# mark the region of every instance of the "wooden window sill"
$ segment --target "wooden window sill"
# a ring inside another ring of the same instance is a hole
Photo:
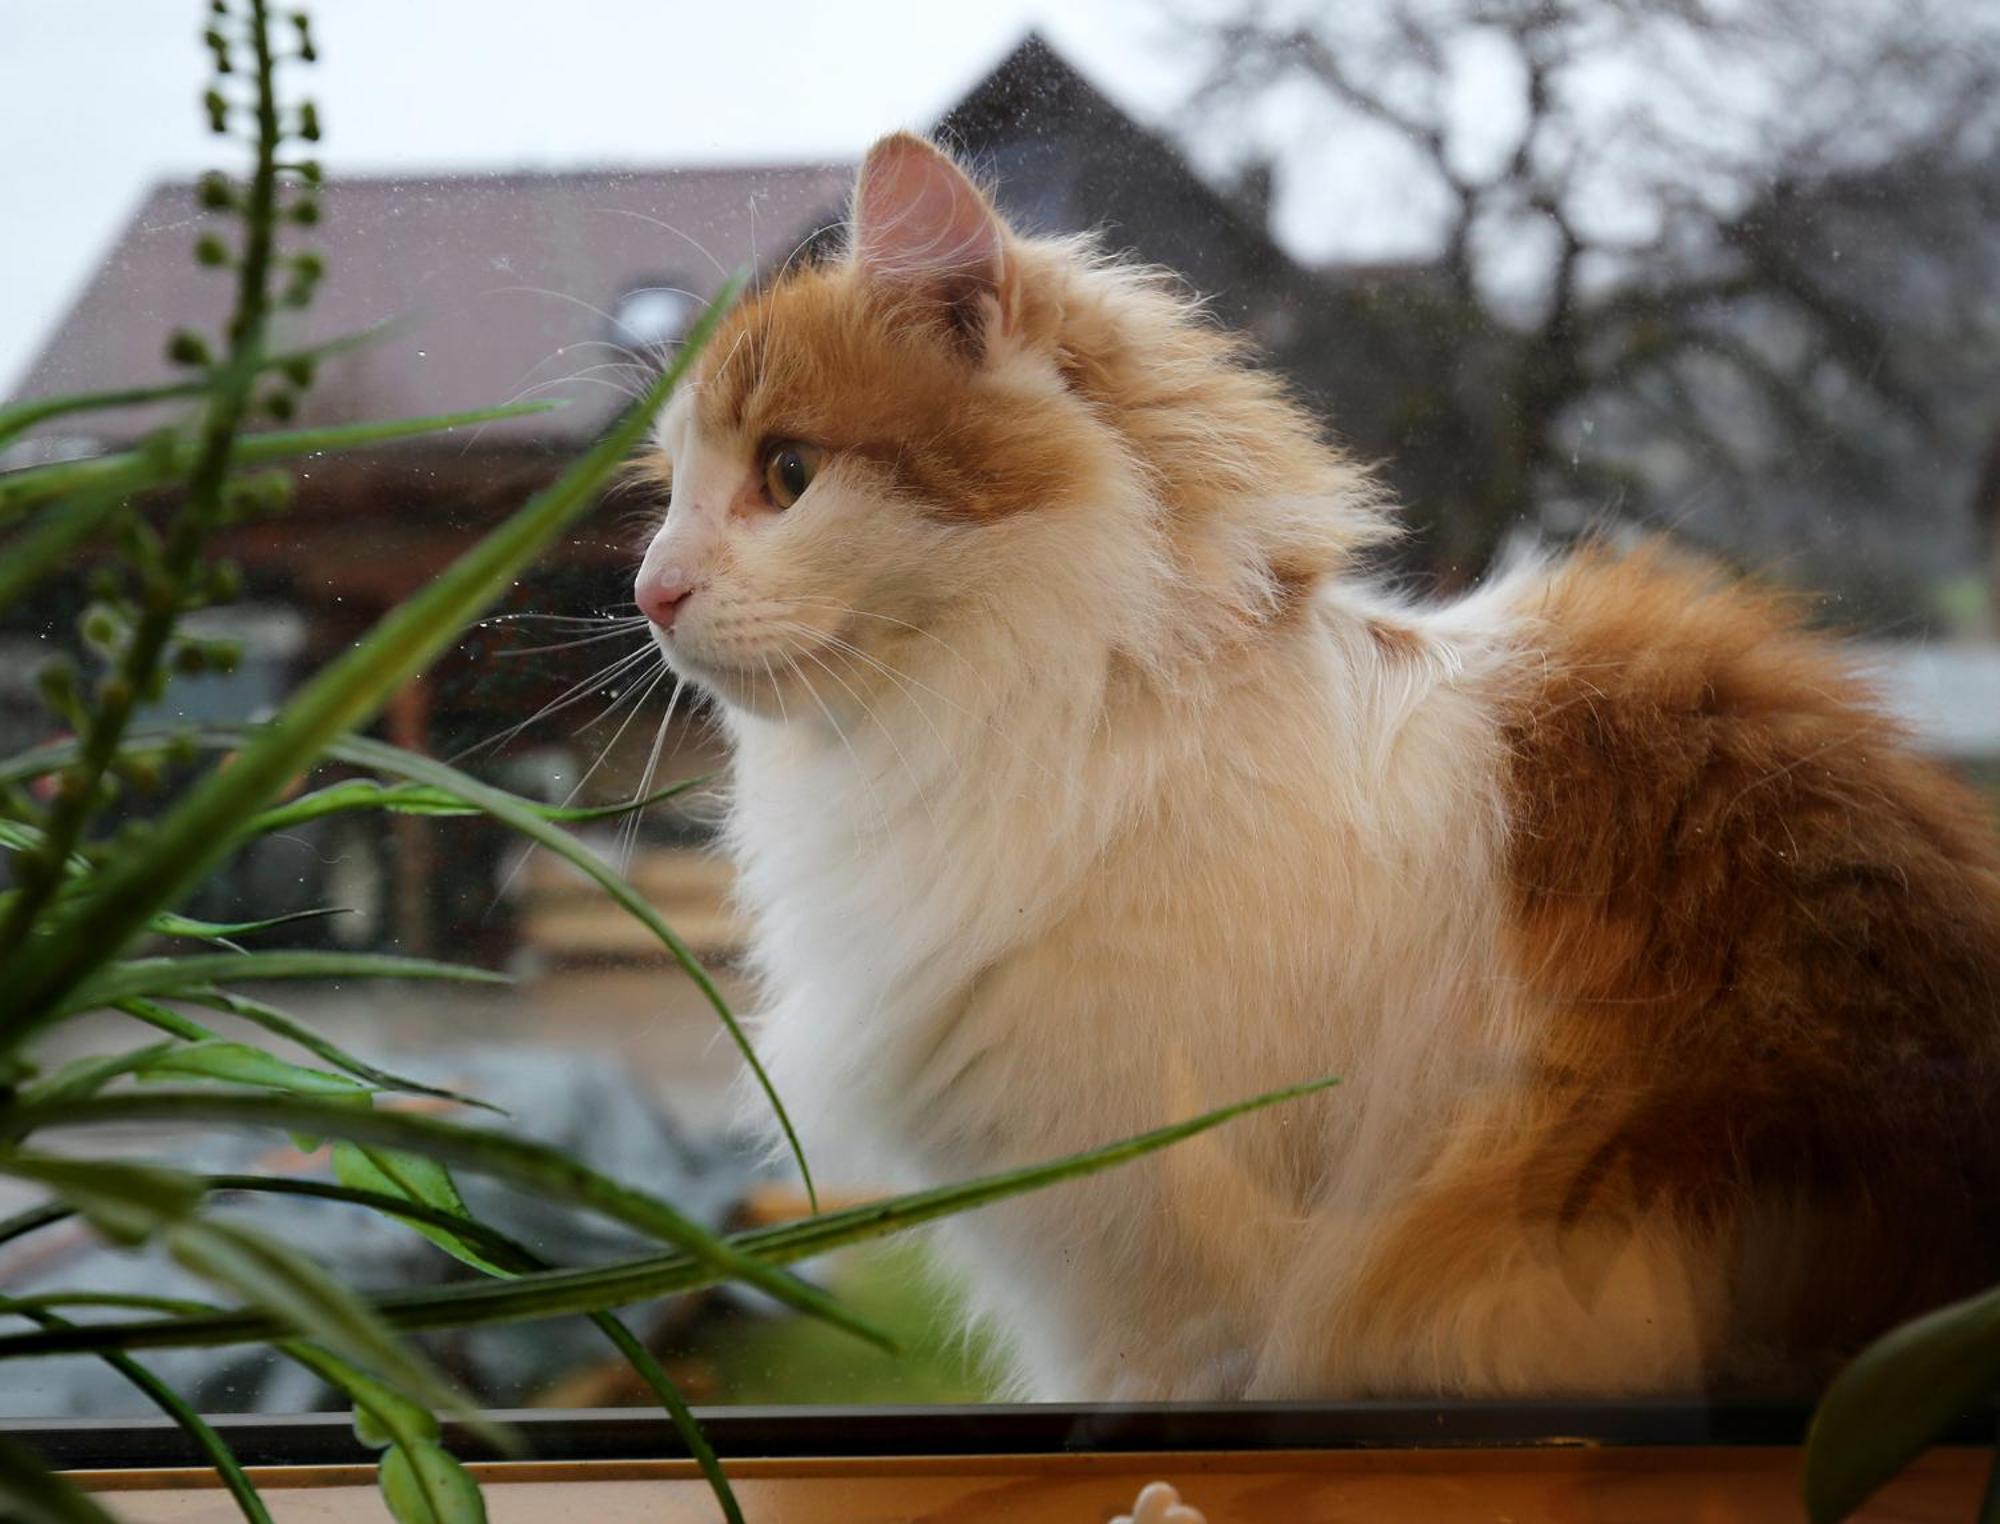
[[[1127,1508],[1144,1482],[1164,1477],[1215,1524],[1447,1524],[1586,1524],[1746,1524],[1803,1518],[1797,1497],[1798,1453],[1788,1446],[1754,1448],[1680,1447],[943,1457],[735,1461],[730,1468],[746,1513],[759,1524],[1101,1524]],[[690,1463],[671,1461],[483,1463],[474,1468],[486,1486],[492,1524],[541,1524],[560,1519],[613,1524],[713,1524],[717,1511]],[[1991,1455],[1975,1447],[1930,1453],[1855,1517],[1885,1524],[1961,1524],[1975,1513]],[[127,1524],[226,1524],[241,1517],[207,1472],[176,1470],[73,1473],[75,1479],[116,1497],[107,1501]],[[252,1471],[278,1524],[381,1524],[384,1510],[365,1467],[262,1467]]]

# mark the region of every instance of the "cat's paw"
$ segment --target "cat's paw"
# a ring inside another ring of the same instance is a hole
[[[1182,1502],[1176,1489],[1164,1482],[1155,1482],[1147,1485],[1138,1496],[1131,1514],[1117,1516],[1111,1524],[1206,1524],[1205,1516],[1192,1507]]]

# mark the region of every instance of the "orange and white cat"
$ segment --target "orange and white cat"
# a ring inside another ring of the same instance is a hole
[[[720,699],[736,755],[729,830],[766,999],[756,1039],[812,1153],[862,1149],[873,1167],[930,1183],[1054,1157],[1275,1087],[1339,1073],[1338,1089],[1240,1121],[1143,1162],[956,1221],[945,1238],[1035,1396],[1112,1399],[1769,1390],[1811,1381],[1871,1331],[1999,1275],[2000,860],[1974,798],[1907,750],[1835,645],[1802,629],[1779,602],[1660,549],[1527,564],[1447,606],[1409,607],[1367,584],[1356,557],[1393,531],[1383,493],[1171,283],[1069,241],[1020,237],[945,154],[900,134],[866,156],[845,257],[784,273],[736,313],[659,424],[656,466],[672,496],[636,588],[671,665]]]

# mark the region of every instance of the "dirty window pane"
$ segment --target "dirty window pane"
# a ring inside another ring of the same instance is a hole
[[[228,536],[247,591],[208,626],[245,646],[238,670],[181,679],[147,719],[225,725],[258,719],[600,437],[735,266],[769,281],[838,254],[861,155],[880,133],[910,127],[951,146],[1021,234],[1094,236],[1198,295],[1397,501],[1403,534],[1355,548],[1342,573],[1416,600],[1476,596],[1507,568],[1594,537],[1625,547],[1664,533],[1722,567],[1796,591],[1806,622],[1842,633],[1921,753],[1985,791],[2000,786],[1994,535],[2000,530],[1999,25],[1989,6],[1751,0],[1725,5],[1364,0],[1360,3],[936,7],[774,5],[740,15],[594,0],[524,29],[456,3],[325,7],[323,289],[280,333],[289,346],[393,324],[377,342],[326,358],[293,426],[312,427],[548,398],[559,410],[299,464],[296,512]],[[794,1221],[808,1202],[705,996],[644,928],[571,869],[487,821],[350,812],[303,823],[236,853],[184,908],[222,922],[338,907],[294,928],[293,944],[466,960],[513,977],[504,988],[321,983],[268,992],[288,1011],[390,1068],[492,1100],[519,1126],[728,1230]],[[369,732],[546,803],[611,806],[686,781],[667,803],[576,828],[668,921],[738,1012],[758,1011],[750,922],[718,838],[733,764],[717,702],[664,664],[633,599],[633,575],[669,500],[660,475],[641,473],[604,501],[430,672],[401,691]],[[0,62],[16,142],[0,180],[17,228],[0,297],[0,379],[14,400],[161,380],[166,332],[217,320],[221,288],[191,258],[193,177],[214,160],[194,109],[193,7],[92,1],[27,14]],[[1004,1282],[971,1296],[928,1238],[891,1239],[809,1268],[906,1346],[890,1358],[736,1290],[672,1300],[633,1314],[690,1398],[718,1403],[986,1401],[1017,1391],[1098,1399],[1254,1395],[1255,1334],[1224,1329],[1186,1384],[1015,1364],[1007,1326],[1061,1343],[1099,1303],[1035,1261],[1065,1248],[985,1238],[977,1251]],[[493,1406],[645,1404],[649,1396],[587,1327],[565,1322],[436,1336],[444,1365]],[[370,1288],[460,1273],[421,1239],[334,1205],[291,1199],[234,1205]],[[0,750],[54,738],[35,680],[91,595],[83,562],[0,611]],[[1200,1170],[1249,1167],[1196,1146],[1143,1210],[1190,1216],[1183,1259],[1125,1268],[1173,1278],[1174,1337],[1200,1323],[1194,1280],[1230,1276],[1255,1223],[1202,1216]],[[194,1293],[198,1283],[67,1228],[0,1248],[0,1287]],[[245,1353],[176,1352],[155,1364],[212,1411],[299,1411],[331,1401],[304,1372]],[[127,1414],[146,1409],[113,1372],[72,1360],[0,1381],[0,1415]],[[641,1239],[474,1184],[471,1207],[567,1263],[638,1253]],[[1159,1083],[1162,1120],[1235,1099],[1196,1070],[1160,1079],[1143,1025],[1076,1045],[1093,1084]],[[9,468],[131,447],[161,416],[138,408],[35,429],[0,456]],[[833,1204],[937,1179],[888,1129],[873,1152],[828,1149],[819,1186]],[[314,1174],[325,1160],[273,1140],[207,1136],[165,1150],[193,1169]],[[1079,1022],[1107,1009],[1128,960],[1198,956],[1135,936],[1078,956]],[[868,834],[868,770],[833,760],[823,809]],[[1502,1396],[1593,1388],[1598,1370],[1503,1382]],[[1028,1063],[993,1124],[1049,1106]],[[953,1139],[956,1174],[1027,1162]],[[131,1038],[110,1015],[75,1028],[75,1053]],[[1936,1286],[1963,1289],[1978,1268],[1936,1262]]]

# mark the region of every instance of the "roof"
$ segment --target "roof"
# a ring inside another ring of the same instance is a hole
[[[277,341],[286,346],[315,343],[400,319],[395,335],[329,360],[303,403],[301,423],[324,424],[474,409],[529,396],[568,399],[566,410],[482,429],[479,444],[573,447],[598,433],[622,402],[638,337],[616,321],[620,301],[636,292],[677,287],[705,299],[736,264],[769,267],[842,216],[855,167],[824,165],[331,179],[324,189],[321,223],[298,242],[322,252],[329,272],[312,306]],[[1102,230],[1108,243],[1174,269],[1212,296],[1218,316],[1258,332],[1273,302],[1297,301],[1313,278],[1285,257],[1256,218],[1208,185],[1169,142],[1141,126],[1032,32],[973,86],[936,129],[997,181],[1002,206],[1028,231]],[[161,353],[170,328],[219,326],[230,282],[193,262],[190,247],[203,224],[189,182],[155,186],[25,376],[18,398],[141,385],[170,375]],[[47,438],[80,428],[70,419],[46,430],[42,450],[95,449],[128,442],[159,421],[157,412],[90,415],[87,439]]]
[[[842,206],[854,171],[841,164],[796,166],[333,179],[324,187],[321,223],[300,244],[321,250],[329,271],[312,306],[278,337],[285,346],[317,342],[398,319],[405,325],[385,340],[328,360],[304,403],[302,422],[328,423],[473,409],[524,396],[573,398],[565,411],[491,427],[487,440],[571,442],[594,434],[618,407],[632,338],[611,315],[623,297],[642,288],[682,288],[705,300],[729,267],[774,257]],[[151,383],[171,375],[162,355],[167,331],[180,326],[218,327],[229,296],[228,278],[195,265],[190,248],[204,221],[185,182],[156,186],[23,379],[17,398]],[[157,420],[137,411],[92,417],[97,444],[131,439]]]
[[[940,139],[969,153],[977,167],[993,176],[1002,208],[1027,232],[1100,231],[1110,249],[1135,251],[1146,261],[1171,268],[1210,298],[1215,311],[1234,322],[1250,319],[1248,282],[1265,298],[1305,286],[1313,278],[1278,246],[1261,217],[1211,186],[1172,142],[1136,121],[1036,33],[1031,32],[944,117],[937,129]]]

